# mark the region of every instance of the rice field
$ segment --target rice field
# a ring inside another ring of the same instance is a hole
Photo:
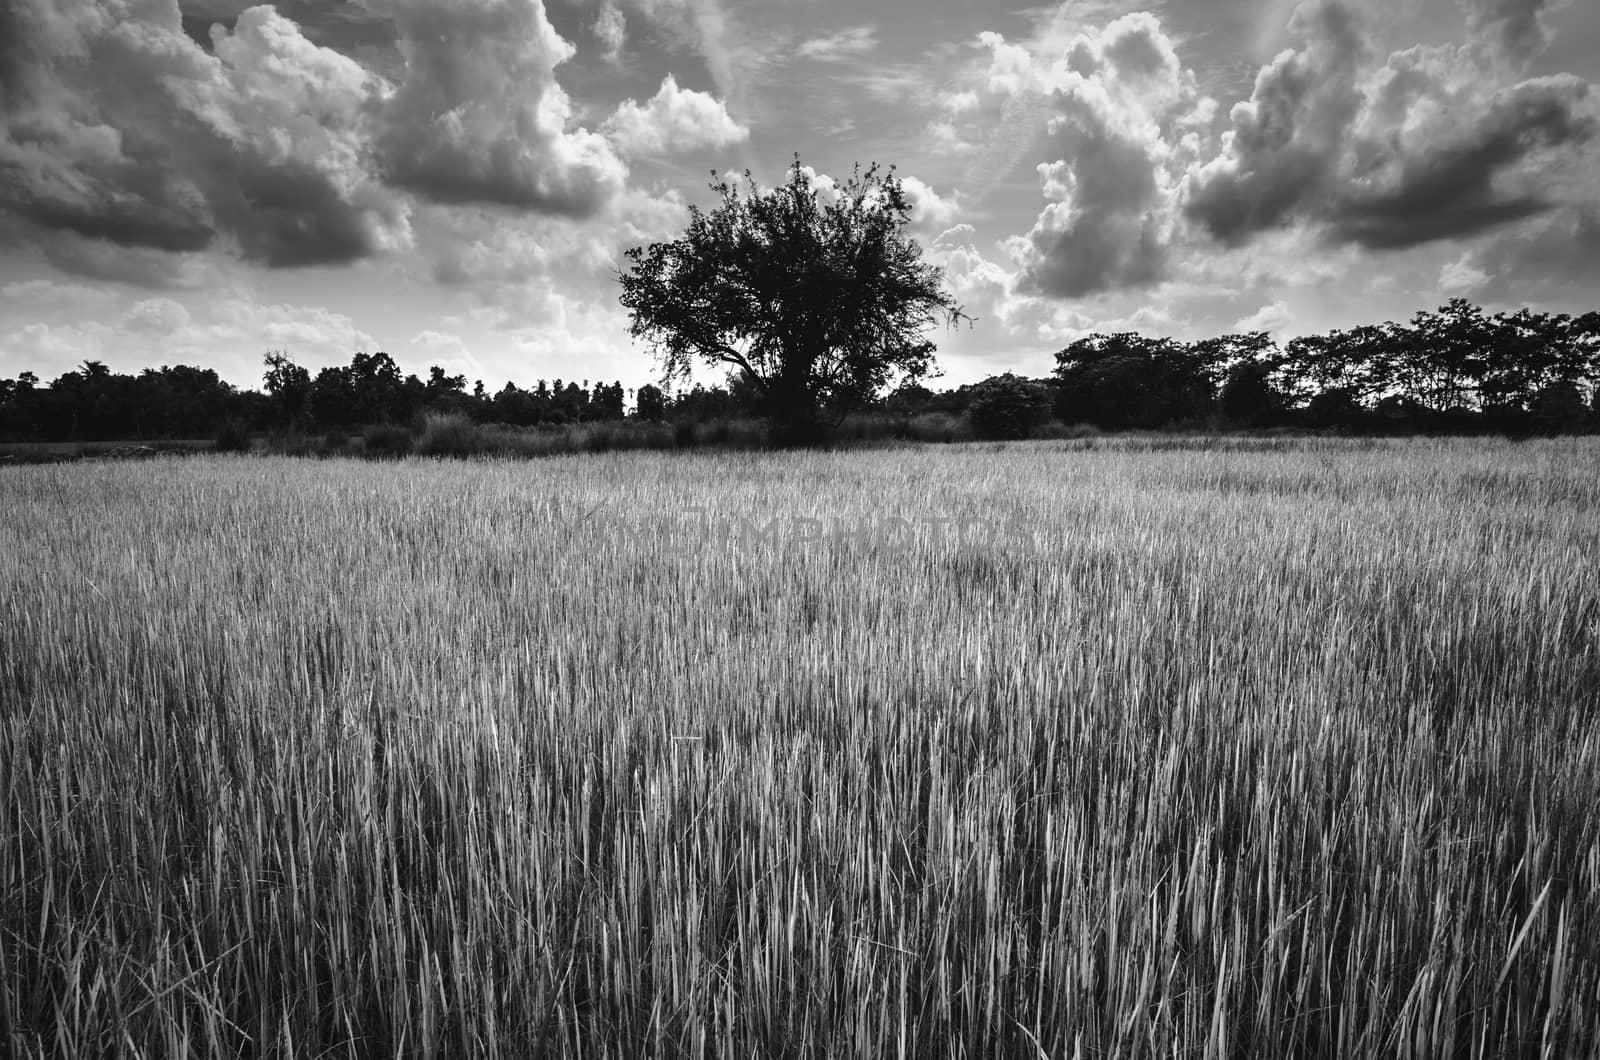
[[[19,1057],[1600,1057],[1600,441],[1197,442],[1105,441],[805,453],[604,454],[525,461],[350,462],[220,456],[0,469],[0,1052]]]

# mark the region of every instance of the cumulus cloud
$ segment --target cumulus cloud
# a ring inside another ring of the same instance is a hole
[[[1290,25],[1300,45],[1281,54],[1259,73],[1250,100],[1234,106],[1217,156],[1192,168],[1186,183],[1185,216],[1225,245],[1241,245],[1264,231],[1299,223],[1313,226],[1334,242],[1373,248],[1401,248],[1466,236],[1559,206],[1547,179],[1554,165],[1584,149],[1600,126],[1592,86],[1568,74],[1515,81],[1497,56],[1524,56],[1535,43],[1541,2],[1471,0],[1477,37],[1458,47],[1413,47],[1377,61],[1351,8],[1339,0],[1302,5]]]
[[[1281,53],[1258,73],[1250,101],[1235,104],[1230,113],[1232,128],[1223,135],[1220,155],[1191,174],[1187,214],[1223,243],[1238,244],[1257,231],[1281,225],[1308,197],[1328,195],[1349,125],[1360,110],[1361,100],[1355,81],[1366,48],[1350,10],[1337,2],[1296,9],[1290,29],[1306,39],[1302,48]]]
[[[364,104],[374,86],[371,74],[339,53],[314,45],[268,6],[241,13],[234,30],[213,29],[213,54],[203,50],[184,31],[176,0],[21,0],[8,6],[0,96],[0,209],[45,232],[70,233],[122,247],[193,253],[226,239],[246,258],[276,266],[350,261],[409,240],[406,207],[366,172],[361,149]]]
[[[907,176],[901,179],[905,196],[911,208],[911,222],[913,227],[925,233],[941,233],[951,228],[961,210],[958,195],[942,196],[931,186],[915,176]]]
[[[1207,113],[1193,82],[1155,16],[1140,13],[1119,18],[1099,32],[1078,36],[1061,58],[1043,71],[991,33],[988,44],[994,55],[989,84],[1015,92],[1032,83],[1048,86],[1051,112],[1044,149],[1049,160],[1036,166],[1048,202],[1028,235],[1012,240],[1011,251],[1020,269],[1019,290],[1054,297],[1076,297],[1119,288],[1149,286],[1166,275],[1169,249],[1174,236],[1174,206],[1179,177],[1195,145],[1190,127]]]
[[[590,216],[621,189],[627,168],[603,136],[572,124],[572,103],[556,78],[555,69],[574,54],[574,47],[550,25],[542,0],[362,0],[369,9],[395,19],[406,71],[397,89],[383,101],[377,145],[389,180],[437,202],[496,204],[574,217]]]
[[[673,76],[669,74],[654,97],[642,105],[631,100],[624,101],[602,127],[602,132],[621,155],[631,158],[671,154],[704,149],[725,147],[749,139],[749,129],[731,118],[722,102],[705,93],[680,88]]]

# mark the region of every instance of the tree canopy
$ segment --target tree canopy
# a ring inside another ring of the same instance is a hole
[[[911,208],[893,168],[856,170],[848,182],[827,191],[814,182],[797,157],[784,185],[763,192],[747,171],[745,191],[729,180],[712,181],[721,203],[709,213],[694,207],[682,238],[628,251],[631,267],[620,275],[622,304],[632,312],[631,335],[652,344],[669,378],[688,378],[695,363],[733,367],[755,390],[784,440],[798,444],[817,440],[824,419],[874,399],[888,388],[923,378],[932,371],[935,345],[922,334],[941,319],[952,326],[966,315],[942,287],[942,270],[922,260],[922,248],[905,233]]]

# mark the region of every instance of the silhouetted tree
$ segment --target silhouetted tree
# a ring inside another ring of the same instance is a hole
[[[1146,338],[1131,332],[1112,335],[1093,334],[1077,341],[1056,354],[1057,414],[1063,421],[1089,423],[1109,429],[1131,428],[1152,429],[1201,419],[1212,414],[1216,390],[1210,351],[1197,351],[1175,340]]]
[[[636,414],[639,419],[649,422],[660,422],[665,418],[666,408],[664,395],[661,389],[651,384],[645,384],[638,388],[636,395]]]
[[[941,318],[953,325],[965,314],[941,288],[942,270],[921,260],[921,246],[903,234],[911,211],[899,178],[874,166],[839,186],[835,200],[826,202],[796,158],[786,184],[762,193],[747,172],[748,195],[726,180],[712,183],[721,204],[709,214],[691,206],[690,223],[682,239],[627,251],[631,267],[620,275],[622,304],[632,312],[631,334],[652,343],[670,378],[687,378],[695,361],[734,367],[756,389],[785,442],[807,444],[820,438],[823,416],[870,400],[896,381],[921,379],[932,367],[934,348],[921,334]]]
[[[1224,417],[1235,423],[1256,427],[1270,426],[1278,422],[1284,413],[1284,399],[1272,383],[1274,365],[1263,361],[1245,360],[1238,362],[1231,368],[1219,394],[1219,406]]]
[[[973,387],[968,413],[974,432],[980,439],[991,440],[1025,439],[1049,416],[1053,396],[1045,386],[1010,373],[989,377]]]
[[[272,400],[282,426],[295,426],[308,414],[308,401],[312,386],[311,376],[306,369],[292,362],[284,351],[269,351],[264,361],[268,369],[264,379],[265,388]]]

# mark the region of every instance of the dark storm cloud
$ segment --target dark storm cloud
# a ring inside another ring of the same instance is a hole
[[[405,209],[364,170],[366,108],[374,88],[370,75],[354,61],[307,41],[295,25],[263,6],[241,15],[233,31],[216,27],[210,54],[193,43],[175,3],[158,0],[6,0],[0,23],[6,30],[0,81],[0,209],[40,231],[69,233],[125,247],[185,252],[224,242],[250,260],[276,265],[348,262],[409,238]]]
[[[1554,77],[1525,82],[1497,95],[1474,123],[1456,137],[1427,145],[1394,161],[1392,187],[1378,192],[1345,192],[1330,206],[1328,228],[1334,239],[1376,248],[1406,247],[1436,240],[1468,236],[1488,228],[1549,210],[1554,204],[1537,189],[1521,192],[1497,189],[1495,178],[1541,152],[1586,143],[1595,133],[1595,119],[1581,110],[1589,94],[1588,86],[1572,77]]]
[[[1212,161],[1192,168],[1186,181],[1184,212],[1204,233],[1227,245],[1244,244],[1260,232],[1302,222],[1319,229],[1330,241],[1374,248],[1400,248],[1467,236],[1550,209],[1559,203],[1543,180],[1544,166],[1570,158],[1596,135],[1593,92],[1585,82],[1567,75],[1506,83],[1505,67],[1480,55],[1481,39],[1461,48],[1415,48],[1393,54],[1376,70],[1365,61],[1369,51],[1349,8],[1335,1],[1301,9],[1292,25],[1302,44],[1262,69],[1249,102],[1235,106],[1220,152]],[[1475,21],[1495,49],[1527,48],[1542,4],[1505,2]]]
[[[1231,109],[1231,130],[1225,134],[1220,156],[1190,173],[1185,211],[1217,241],[1238,246],[1260,231],[1282,226],[1307,202],[1326,197],[1352,122],[1360,110],[1362,99],[1355,82],[1366,48],[1351,11],[1340,3],[1329,3],[1297,9],[1290,28],[1306,41],[1301,48],[1285,52],[1259,71],[1250,100]]]

